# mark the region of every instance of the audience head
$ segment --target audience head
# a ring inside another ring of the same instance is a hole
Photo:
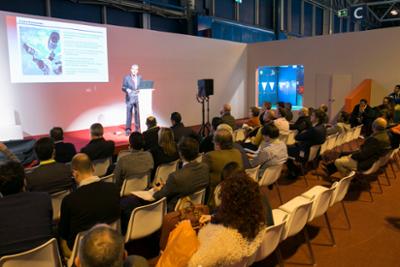
[[[99,123],[95,123],[91,125],[90,130],[91,135],[92,139],[102,138],[104,133],[104,131],[103,126]]]
[[[166,154],[170,156],[175,155],[177,152],[176,148],[176,144],[174,140],[174,135],[172,129],[163,127],[163,128],[160,129],[158,133],[158,143],[164,152]]]
[[[380,117],[380,118],[375,119],[372,125],[372,128],[373,132],[380,132],[385,130],[387,126],[387,122],[384,118]]]
[[[173,112],[170,117],[171,123],[173,126],[181,123],[182,119],[181,114],[177,112]]]
[[[157,126],[157,121],[155,117],[154,116],[150,116],[148,117],[147,117],[146,121],[146,125],[149,130],[151,128]]]
[[[127,255],[124,246],[124,240],[121,235],[107,225],[100,224],[95,226],[86,233],[83,238],[79,249],[78,256],[75,260],[76,267],[121,267],[124,265],[124,261]]]
[[[50,131],[50,136],[55,142],[64,140],[63,133],[63,129],[60,127],[53,127]]]
[[[243,170],[235,173],[228,178],[221,182],[221,188],[219,196],[221,203],[215,215],[212,220],[215,223],[222,224],[227,227],[237,229],[240,234],[246,239],[251,240],[256,237],[259,231],[265,226],[265,211],[263,207],[258,183],[252,180]]]
[[[224,167],[221,173],[221,181],[225,180],[225,179],[229,178],[242,170],[237,162],[228,162]]]
[[[361,99],[359,103],[360,107],[360,108],[364,109],[368,104],[367,100],[365,99]]]
[[[260,110],[258,107],[251,107],[250,109],[251,117],[255,117],[259,116]]]
[[[319,109],[316,109],[316,111],[315,109],[311,115],[311,119],[310,117],[312,123],[317,125],[323,123],[324,123],[325,117],[326,119],[326,113]]]
[[[277,109],[280,108],[285,108],[285,103],[281,101],[279,102],[277,102]]]
[[[400,84],[396,85],[395,84],[394,93],[398,94],[399,92],[400,94]]]
[[[274,140],[278,138],[280,133],[279,134],[279,129],[273,124],[268,124],[264,125],[261,131],[261,132],[263,136],[265,141],[268,142],[272,140]]]
[[[93,176],[94,169],[91,161],[88,155],[83,153],[78,153],[72,158],[71,165],[72,173],[74,177],[78,184],[83,180],[89,177]]]
[[[39,161],[43,161],[51,159],[54,157],[55,148],[53,139],[49,137],[44,137],[39,139],[35,142],[34,149],[36,154],[39,160]]]
[[[391,98],[386,96],[386,97],[383,98],[383,105],[390,105],[391,103]]]
[[[285,104],[285,108],[290,111],[292,110],[292,104],[290,102],[286,102]]]
[[[268,123],[272,121],[276,118],[275,113],[273,110],[269,110],[265,111],[265,112],[263,116],[263,123]]]
[[[198,157],[199,153],[199,144],[197,140],[191,137],[187,137],[186,136],[182,137],[178,144],[178,149],[180,157],[184,160],[188,162],[195,160]]]
[[[302,107],[304,108],[301,108],[299,112],[299,116],[309,116],[309,109],[306,107]]]
[[[22,191],[24,186],[25,172],[23,167],[21,163],[14,161],[6,161],[0,164],[0,193],[4,196],[18,193]]]
[[[217,129],[214,135],[213,141],[214,143],[215,150],[223,150],[232,149],[233,145],[233,137],[230,131],[226,129]]]
[[[224,103],[223,109],[223,113],[230,113],[231,111],[231,105],[227,103],[225,105]]]
[[[233,130],[231,126],[225,123],[220,123],[222,124],[218,125],[217,130],[224,129],[228,131],[233,135]]]
[[[211,122],[213,130],[215,131],[219,125],[223,123],[223,122],[222,118],[218,117],[214,117],[212,120],[212,122]]]
[[[144,140],[143,135],[139,132],[132,132],[129,137],[129,144],[130,148],[135,150],[139,150],[143,149],[144,145]]]
[[[263,104],[263,109],[265,110],[269,110],[273,107],[272,106],[271,102],[265,101]]]
[[[344,123],[349,124],[350,116],[350,114],[348,112],[342,111],[339,113],[338,122],[340,122]]]
[[[280,118],[280,117],[282,118],[286,118],[287,114],[287,112],[285,108],[283,108],[279,107],[277,110],[277,117]]]
[[[325,104],[321,104],[319,109],[325,113],[329,112],[328,111],[328,106]]]

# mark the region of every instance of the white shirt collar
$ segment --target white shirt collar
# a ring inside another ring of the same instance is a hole
[[[94,176],[87,178],[80,182],[78,186],[79,188],[83,186],[88,185],[92,183],[99,182],[100,180],[101,179],[97,176]]]

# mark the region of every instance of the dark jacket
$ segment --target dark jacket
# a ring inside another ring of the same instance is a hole
[[[100,138],[98,139],[94,139],[89,142],[86,146],[81,149],[81,153],[84,153],[88,155],[91,160],[103,159],[108,158],[113,156],[115,147],[115,143],[112,141],[105,140],[104,138]]]
[[[360,149],[351,155],[350,157],[358,162],[357,169],[363,171],[368,170],[373,164],[376,161],[382,156],[386,154],[391,148],[390,140],[388,135],[386,131],[380,131],[382,132],[377,132],[368,137],[361,146]]]
[[[55,160],[58,162],[62,163],[66,163],[71,162],[72,158],[76,153],[76,151],[75,146],[71,143],[57,142],[59,143],[55,143]]]
[[[195,193],[195,192],[207,187],[209,183],[209,168],[205,163],[191,162],[184,166],[180,169],[170,174],[166,183],[162,188],[162,189],[154,194],[154,198],[157,200],[167,196],[168,210],[169,212],[174,210],[176,204],[179,198]]]
[[[183,136],[189,136],[199,141],[199,137],[198,136],[191,128],[187,127],[185,127],[183,123],[178,123],[171,127],[171,128],[174,134],[174,139],[177,144]]]
[[[326,129],[324,125],[325,124],[318,124],[316,126],[304,131],[303,132],[296,135],[295,139],[297,142],[298,140],[297,145],[301,151],[304,151],[304,158],[308,160],[309,151],[311,147],[312,146],[316,145],[320,145],[324,143],[326,139]]]
[[[233,131],[234,130],[236,129],[236,125],[235,118],[229,113],[225,113],[221,118],[223,122],[224,123],[225,123],[232,127]]]
[[[312,124],[309,116],[299,116],[295,123],[290,125],[290,129],[293,130],[297,130],[299,133],[312,127]]]
[[[157,127],[151,128],[149,129],[144,132],[143,131],[143,136],[145,144],[144,146],[144,150],[148,150],[153,148],[154,147],[158,146],[158,132],[160,128],[161,127],[155,126]]]
[[[360,104],[357,104],[353,109],[353,110],[350,117],[350,123],[352,127],[354,127],[362,124],[367,127],[372,123],[376,116],[374,111],[368,104],[366,107],[364,111],[365,112],[360,112]]]

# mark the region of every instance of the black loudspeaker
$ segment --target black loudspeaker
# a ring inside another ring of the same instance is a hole
[[[201,97],[207,97],[211,95],[213,95],[214,89],[213,83],[213,79],[200,79],[202,80],[198,80],[198,96]]]

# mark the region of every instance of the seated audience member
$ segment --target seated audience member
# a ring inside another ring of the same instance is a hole
[[[255,253],[263,241],[266,224],[265,210],[262,203],[260,190],[258,184],[248,177],[244,172],[240,172],[224,180],[221,184],[221,190],[220,195],[221,203],[216,212],[213,216],[207,215],[201,217],[200,222],[212,221],[201,228],[198,234],[200,245],[198,249],[191,258],[188,265],[189,267],[208,266],[230,266],[241,261],[244,257],[249,257]]]
[[[64,138],[63,133],[63,129],[59,127],[55,127],[50,130],[50,137],[53,138],[55,146],[55,160],[58,162],[63,163],[67,163],[71,161],[73,156],[76,154],[76,150],[74,145],[71,143],[67,143],[63,142]]]
[[[144,148],[145,150],[149,150],[152,148],[157,146],[158,144],[158,132],[160,128],[160,127],[157,126],[157,122],[155,117],[151,116],[149,116],[146,120],[146,122],[147,130],[143,132],[144,142],[145,143]]]
[[[285,118],[286,118],[287,121],[291,122],[293,118],[292,105],[290,102],[286,102],[284,106],[285,106],[286,114]]]
[[[223,123],[222,119],[219,117],[214,117],[212,120],[211,124],[212,128],[210,134],[201,141],[200,146],[200,152],[203,153],[204,153],[215,150],[214,149],[213,136],[218,126]]]
[[[40,162],[38,166],[34,168],[29,172],[27,173],[26,180],[26,187],[28,191],[38,191],[52,193],[58,192],[66,189],[70,189],[74,183],[72,178],[72,174],[70,168],[64,164],[55,161],[54,158],[55,152],[53,139],[49,137],[43,137],[36,141],[34,148],[36,155]]]
[[[383,100],[382,104],[375,107],[374,108],[375,114],[377,117],[381,117],[385,118],[388,122],[392,120],[394,111],[393,106],[391,102],[391,98],[389,97],[384,97]]]
[[[237,129],[236,128],[236,124],[235,119],[231,114],[231,105],[229,104],[224,104],[224,105],[220,113],[221,113],[221,117],[222,121],[232,127],[233,130]]]
[[[154,166],[153,158],[151,153],[143,150],[144,142],[142,133],[137,132],[133,132],[129,137],[129,152],[124,154],[121,158],[118,159],[116,166],[114,170],[115,180],[118,187],[121,188],[124,180],[129,178],[140,177],[146,173],[150,175],[152,170]]]
[[[309,114],[309,109],[306,107],[302,107],[299,112],[299,116],[295,123],[290,125],[290,129],[293,130],[297,130],[298,132],[299,133],[312,127],[312,125]]]
[[[233,148],[239,150],[242,156],[243,166],[244,170],[245,169],[251,168],[250,162],[245,150],[242,146],[242,145],[236,142],[233,142]],[[219,125],[218,124],[217,130],[224,129],[229,131],[232,136],[233,136],[233,129],[227,124],[223,123]]]
[[[271,124],[264,127],[263,126],[262,133],[265,142],[261,145],[259,150],[256,153],[253,158],[250,162],[252,168],[257,167],[255,166],[262,165],[259,172],[261,177],[267,167],[274,166],[284,164],[288,158],[287,147],[285,143],[279,140],[279,129],[275,125]]]
[[[352,127],[354,127],[363,124],[363,132],[368,136],[371,132],[370,128],[373,121],[375,117],[375,114],[372,108],[368,105],[367,100],[363,99],[361,99],[359,104],[356,105],[353,110],[350,117],[350,123]]]
[[[338,116],[336,125],[333,126],[327,129],[327,135],[337,134],[335,133],[341,134],[346,132],[350,130],[351,128],[351,126],[349,120],[350,116],[349,113],[345,112],[346,111],[341,111]]]
[[[263,124],[263,126],[259,127],[255,136],[250,138],[251,142],[249,143],[244,144],[245,147],[250,149],[253,150],[257,150],[263,139],[262,134],[262,129],[265,125],[273,123],[276,118],[275,116],[275,112],[273,110],[269,110],[265,112],[262,120]]]
[[[329,177],[329,175],[337,171],[338,171],[344,176],[348,175],[350,171],[354,170],[365,171],[372,167],[373,164],[382,156],[389,152],[391,148],[390,140],[386,130],[387,123],[385,119],[381,118],[378,118],[373,122],[372,127],[373,133],[369,137],[365,139],[364,143],[361,145],[360,149],[349,155],[340,157],[334,161],[334,166],[331,164],[323,168],[318,170],[318,174],[324,177]]]
[[[58,228],[61,241],[61,246],[64,256],[69,256],[75,240],[76,235],[80,232],[90,229],[94,225],[98,223],[105,223],[109,224],[114,222],[120,218],[119,198],[119,190],[115,184],[100,181],[99,177],[93,175],[93,166],[87,154],[79,153],[73,157],[71,164],[72,172],[78,186],[77,190],[68,195],[62,200],[59,226]]]
[[[277,113],[277,117],[274,121],[274,124],[279,130],[280,135],[287,136],[289,135],[289,123],[286,118],[286,110],[283,108],[278,108]]]
[[[93,123],[90,128],[91,140],[86,146],[82,148],[80,152],[88,155],[91,161],[102,159],[110,158],[112,157],[114,152],[115,146],[114,142],[110,140],[105,140],[103,137],[104,131],[103,126],[99,123]]]
[[[40,192],[24,192],[23,188],[25,175],[24,169],[20,163],[15,161],[6,161],[0,165],[0,210],[1,214],[0,225],[0,256],[8,255],[17,253],[32,249],[48,241],[52,236],[52,208],[50,196],[46,193]]]
[[[249,127],[254,128],[259,127],[261,126],[259,116],[260,111],[258,107],[251,107],[250,110],[250,118],[244,123]]]
[[[265,112],[270,110],[272,109],[272,105],[271,102],[265,101],[263,102],[263,106],[262,108],[259,116],[260,124],[262,125],[264,124],[263,119],[264,114]]]
[[[220,182],[221,177],[221,173],[225,165],[230,162],[234,162],[238,163],[241,169],[243,169],[243,163],[241,154],[239,150],[233,148],[233,141],[232,134],[228,130],[224,129],[217,130],[214,135],[214,142],[215,150],[207,153],[203,156],[203,161],[208,165],[210,173],[210,182],[208,200],[208,204],[213,208],[213,193],[215,188]]]
[[[319,110],[321,110],[322,111],[324,116],[323,121],[324,124],[328,124],[329,122],[328,107],[326,104],[321,104]]]
[[[75,259],[75,265],[78,267],[149,267],[148,263],[146,259],[140,256],[128,256],[124,246],[124,238],[119,233],[112,229],[107,225],[101,224],[96,225],[87,232],[82,239],[77,257]]]
[[[178,155],[176,142],[174,141],[174,137],[172,129],[168,128],[160,128],[158,135],[158,145],[150,150],[151,154],[152,154],[154,163],[154,167],[152,177],[154,177],[156,170],[159,165],[171,162],[179,159],[179,155]]]
[[[179,198],[192,194],[207,187],[209,183],[209,167],[204,163],[200,163],[196,161],[199,153],[199,144],[194,138],[188,137],[183,137],[178,145],[179,154],[183,164],[182,168],[170,174],[165,185],[161,185],[154,188],[155,192],[153,197],[157,200],[167,196],[168,211],[173,211]]]
[[[5,160],[9,160],[19,162],[19,160],[14,153],[12,153],[4,143],[0,142],[0,152],[4,155],[5,159]],[[0,162],[1,164],[1,160]]]
[[[183,123],[182,124],[182,119],[181,114],[177,112],[173,112],[170,117],[171,123],[172,124],[171,128],[174,134],[174,139],[177,144],[181,138],[185,136],[189,136],[198,140],[199,140],[199,138],[197,134],[190,128],[189,127],[185,127]]]
[[[400,85],[396,85],[392,93],[391,92],[388,96],[391,100],[391,102],[395,105],[396,105],[400,104]]]
[[[325,116],[323,111],[316,109],[311,115],[311,122],[313,123],[313,127],[296,135],[294,140],[298,141],[293,145],[288,146],[288,155],[292,157],[296,158],[297,161],[303,161],[303,162],[308,160],[309,152],[310,148],[314,145],[320,145],[324,143],[326,139],[326,129],[324,123]],[[297,169],[292,160],[288,159],[287,163],[289,171],[289,178],[296,179],[297,175],[296,171]]]

